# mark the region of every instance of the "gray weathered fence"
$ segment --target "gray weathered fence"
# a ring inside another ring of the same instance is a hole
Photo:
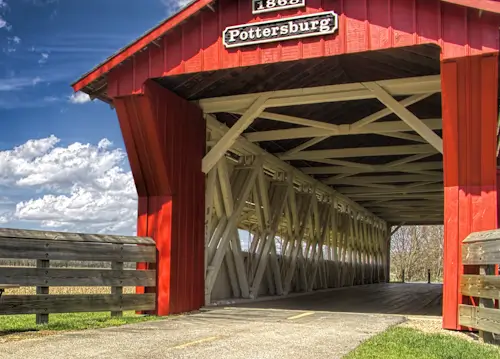
[[[480,275],[462,275],[460,284],[462,295],[466,296],[479,298],[479,306],[464,305],[460,305],[459,310],[459,324],[466,327],[477,329],[485,342],[496,342],[493,333],[500,334],[500,310],[496,309],[495,300],[500,300],[500,278],[495,271],[495,265],[500,264],[500,230],[487,231],[472,233],[464,240],[462,248],[462,260],[464,265],[470,265],[479,266],[480,270]]]
[[[25,259],[36,260],[36,268],[18,267],[0,267],[0,283],[6,287],[14,285],[36,287],[36,295],[1,295],[0,300],[0,315],[17,314],[37,314],[37,323],[47,323],[49,313],[91,312],[110,311],[113,316],[120,316],[124,310],[136,310],[140,311],[155,310],[155,293],[135,294],[123,294],[123,286],[137,286],[152,287],[156,286],[156,270],[125,270],[123,264],[127,262],[139,262],[156,263],[156,249],[154,241],[150,238],[142,237],[70,233],[11,229],[0,229],[0,259]],[[50,293],[50,288],[59,286],[111,287],[111,294],[59,295]],[[111,262],[111,269],[65,268],[51,268],[49,263],[53,260],[90,261]]]

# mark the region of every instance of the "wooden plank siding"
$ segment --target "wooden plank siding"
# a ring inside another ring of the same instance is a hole
[[[119,311],[128,310],[153,310],[155,307],[155,293],[148,293],[146,294],[102,295],[6,295],[1,297],[0,304],[0,315],[58,313],[87,312]]]
[[[479,334],[483,341],[491,343],[497,343],[494,334],[500,334],[500,311],[497,307],[496,303],[500,298],[500,277],[495,269],[500,262],[500,230],[493,230],[471,233],[463,242],[461,250],[462,254],[462,262],[464,265],[464,274],[460,278],[460,292],[462,296],[475,298],[473,302],[475,305],[460,304],[458,311],[458,324],[464,327],[471,328],[479,330]],[[466,273],[472,266],[479,266],[479,275],[472,275]]]
[[[37,267],[0,267],[0,282],[7,286],[36,287],[36,295],[3,295],[0,299],[0,315],[23,314],[36,314],[37,325],[48,323],[50,313],[92,312],[110,311],[112,316],[120,316],[124,310],[149,311],[156,309],[156,294],[152,290],[146,294],[123,294],[123,286],[156,288],[156,270],[124,270],[124,262],[156,263],[157,259],[156,243],[150,238],[143,237],[72,233],[7,229],[0,229],[0,258],[13,259],[36,260]],[[50,295],[50,288],[59,286],[70,287],[86,286],[111,287],[111,294],[73,295]],[[111,269],[65,268],[50,268],[53,260],[85,262],[111,262]]]
[[[145,246],[129,245],[114,243],[108,243],[78,242],[78,251],[75,251],[75,242],[60,242],[52,240],[28,239],[24,239],[17,238],[10,240],[0,237],[0,258],[11,259],[27,259],[68,260],[91,261],[105,261],[109,262],[113,261],[130,262],[147,262],[152,263],[156,262],[156,248],[152,246]]]
[[[0,270],[0,283],[9,284],[17,284],[21,286],[101,286],[155,286],[156,282],[156,271],[152,270],[121,270],[99,269],[75,269],[69,268],[65,269],[53,268],[29,268],[7,267]]]
[[[145,82],[149,79],[175,75],[249,66],[385,49],[422,44],[435,44],[441,47],[443,59],[498,52],[498,32],[499,18],[496,14],[484,13],[479,17],[477,10],[445,3],[435,0],[411,0],[401,1],[379,0],[327,0],[310,2],[303,8],[287,10],[252,16],[248,0],[222,0],[215,4],[214,11],[205,8],[159,36],[156,44],[144,43],[142,50],[122,59],[120,66],[95,69],[95,73],[83,78],[72,86],[76,92],[81,90],[107,71],[107,95],[112,98],[134,94],[143,93]],[[292,16],[317,13],[323,11],[335,11],[339,16],[339,28],[336,33],[316,39],[306,38],[231,49],[225,48],[222,41],[223,30],[228,26],[244,24]]]
[[[462,295],[473,297],[477,297],[493,299],[500,299],[500,276],[492,275],[461,275],[461,281],[460,286]]]
[[[28,230],[19,229],[0,228],[0,238],[43,240],[49,240],[61,242],[89,242],[106,243],[129,244],[142,244],[151,246],[154,245],[154,241],[150,237],[110,235],[77,233],[61,232],[48,231]]]
[[[476,307],[469,305],[459,305],[459,321],[462,326],[469,327],[484,331],[500,334],[500,312],[498,309],[482,308]]]

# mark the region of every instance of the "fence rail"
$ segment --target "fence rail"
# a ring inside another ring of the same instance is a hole
[[[500,334],[500,310],[496,308],[496,301],[500,300],[500,278],[496,272],[496,267],[500,262],[500,230],[491,230],[493,231],[478,232],[470,234],[463,242],[462,251],[462,261],[464,265],[479,266],[479,275],[474,275],[466,274],[461,276],[460,289],[462,295],[477,298],[479,298],[479,306],[475,306],[463,304],[459,306],[459,324],[463,326],[473,328],[479,330],[479,334],[485,342],[496,342],[494,334]]]
[[[0,283],[6,287],[14,285],[36,287],[36,295],[1,295],[0,300],[0,315],[15,314],[37,314],[37,323],[47,323],[49,313],[91,312],[110,311],[113,316],[120,316],[124,310],[132,310],[143,311],[154,310],[156,305],[155,293],[135,294],[123,294],[123,286],[156,287],[156,270],[124,270],[124,262],[137,262],[156,263],[156,250],[155,243],[151,238],[143,237],[88,234],[8,229],[0,229],[0,259],[21,259],[36,260],[36,268],[16,267],[0,267]],[[111,294],[67,295],[58,295],[50,294],[50,288],[60,286],[111,287]],[[49,263],[53,260],[111,262],[111,269],[51,268]]]

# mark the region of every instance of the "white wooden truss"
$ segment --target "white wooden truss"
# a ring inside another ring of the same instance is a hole
[[[320,163],[324,166],[300,168],[305,174],[313,175],[332,174],[320,181],[370,208],[373,203],[380,204],[380,200],[397,203],[403,198],[443,199],[442,162],[425,162],[426,158],[442,153],[442,140],[435,131],[443,129],[441,118],[418,119],[407,107],[441,91],[440,75],[369,82],[345,84],[237,95],[199,100],[198,104],[206,114],[225,112],[241,115],[239,119],[229,130],[208,140],[209,150],[203,161],[203,172],[208,173],[225,154],[244,138],[253,143],[302,138],[307,139],[301,144],[276,156],[282,160],[302,160]],[[354,101],[371,98],[379,100],[386,108],[350,124],[335,124],[293,116],[274,113],[273,108],[307,104],[343,101]],[[409,141],[404,145],[372,146],[368,144],[364,147],[310,150],[310,148],[330,137],[363,135],[374,134],[387,137],[394,137]],[[438,211],[429,211],[419,208],[413,212],[377,213],[390,223],[411,222],[437,223],[442,220],[444,206],[440,205]],[[256,117],[302,126],[293,128],[243,133]],[[406,156],[380,165],[373,165],[354,160],[360,157],[379,157],[384,156]],[[384,121],[383,117],[395,113],[402,121]],[[384,174],[391,173],[391,182]],[[407,96],[398,101],[395,96]],[[368,179],[367,173],[377,174]]]
[[[255,298],[261,295],[285,295],[291,292],[331,288],[356,284],[384,282],[387,277],[387,226],[385,222],[339,193],[287,164],[241,137],[227,155],[220,159],[207,175],[206,192],[206,303],[221,298],[211,298],[215,285],[230,287],[232,298]],[[207,116],[210,139],[221,138],[229,129],[218,122],[211,116]],[[252,234],[247,248],[242,248],[239,228]],[[226,278],[220,275],[223,265]]]
[[[199,100],[207,121],[207,152],[202,165],[207,177],[206,208],[206,303],[219,299],[215,294],[217,287],[226,285],[232,298],[255,298],[262,295],[284,295],[293,292],[380,282],[388,278],[388,250],[390,233],[387,224],[439,221],[442,216],[442,162],[428,162],[427,158],[442,152],[442,139],[433,131],[442,129],[442,119],[419,119],[406,108],[441,90],[439,75],[412,78],[255,93]],[[274,113],[273,108],[286,106],[341,101],[352,101],[369,98],[378,99],[386,108],[350,124],[336,124]],[[310,150],[313,146],[332,136],[352,136],[362,134],[374,134],[408,140],[406,145],[332,149]],[[274,141],[292,138],[305,138],[304,144],[272,156],[257,145],[262,141]],[[243,133],[256,118],[290,123],[301,127],[268,131]],[[212,113],[225,112],[241,115],[231,129],[219,122]],[[360,162],[352,159],[371,156],[400,156],[383,164],[375,165]],[[319,163],[316,167],[294,168],[286,160],[305,160]],[[251,233],[244,249],[238,228]],[[402,121],[380,121],[394,112]],[[328,174],[319,181],[311,176]],[[396,100],[394,96],[407,96],[402,100]]]

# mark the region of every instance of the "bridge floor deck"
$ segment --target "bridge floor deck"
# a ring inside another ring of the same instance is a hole
[[[293,310],[339,312],[391,314],[422,316],[441,316],[442,310],[442,284],[414,283],[386,283],[380,284],[349,287],[319,292],[308,295],[292,296],[287,298],[261,301],[252,303],[242,303],[234,306],[253,308],[269,308]]]

